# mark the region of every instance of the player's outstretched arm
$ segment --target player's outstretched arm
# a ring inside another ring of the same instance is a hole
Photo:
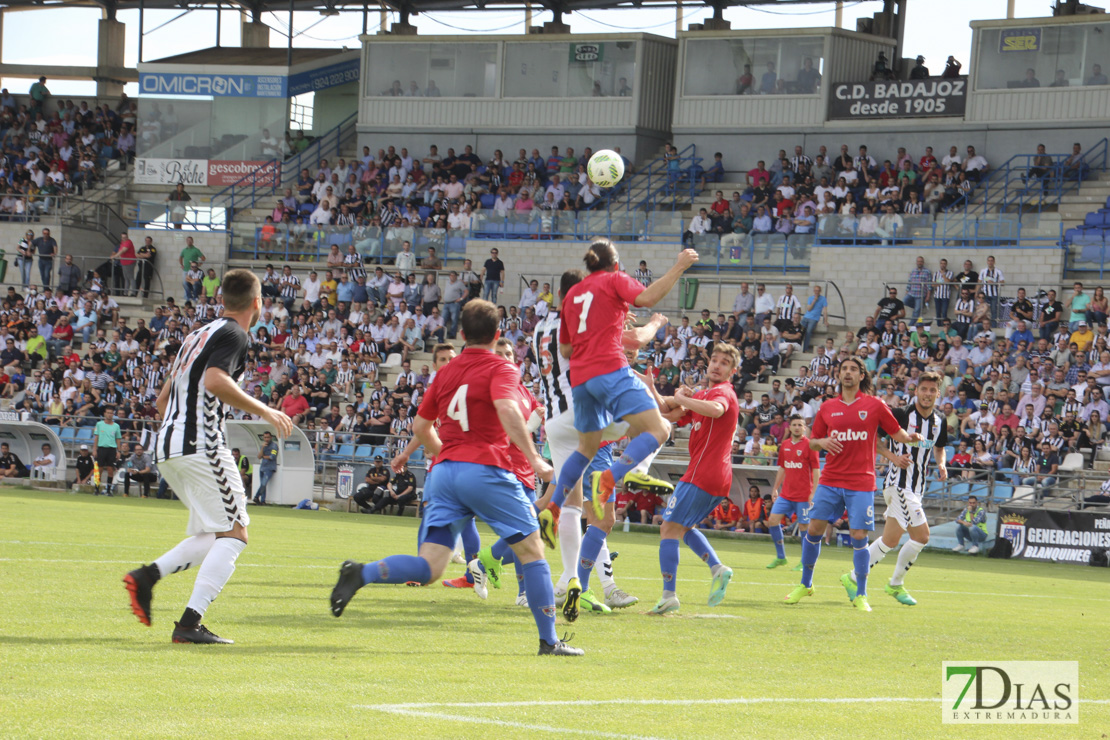
[[[677,390],[673,398],[675,403],[684,409],[708,418],[718,418],[722,416],[726,410],[724,405],[718,402],[693,398],[688,388],[682,387]]]
[[[500,422],[510,441],[522,451],[537,474],[544,481],[550,481],[553,476],[553,469],[538,453],[527,430],[526,424],[517,401],[510,399],[496,399],[494,403]]]
[[[258,416],[273,426],[279,438],[285,439],[292,433],[293,422],[284,412],[268,407],[244,392],[225,370],[215,367],[206,368],[204,379],[205,388],[222,401],[241,411]]]
[[[909,433],[904,429],[899,429],[897,433],[890,435],[891,439],[902,444],[911,444],[923,441],[924,437],[919,433]]]
[[[638,350],[652,340],[660,329],[669,323],[667,317],[660,313],[654,313],[648,323],[643,326],[625,330],[622,336],[622,345],[625,350]]]
[[[687,249],[680,252],[676,262],[664,275],[652,283],[638,295],[635,301],[635,306],[643,308],[649,308],[654,306],[667,295],[687,269],[699,260],[697,252],[691,249]]]

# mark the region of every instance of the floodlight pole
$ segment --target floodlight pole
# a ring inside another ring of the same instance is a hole
[[[143,48],[144,26],[144,15],[145,5],[144,0],[139,0],[139,25],[138,48],[138,63],[143,63]]]
[[[293,47],[293,35],[294,7],[294,0],[290,0],[289,5],[289,26],[288,35],[287,58],[286,67],[292,67]]]

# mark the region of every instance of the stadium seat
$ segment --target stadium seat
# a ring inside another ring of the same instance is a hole
[[[966,500],[970,492],[971,486],[966,483],[957,483],[952,485],[949,490],[949,494],[951,498],[959,500]]]
[[[372,459],[372,451],[373,449],[371,445],[359,445],[354,453],[355,457],[362,459]]]
[[[940,496],[945,489],[946,483],[939,480],[932,480],[927,485],[924,496],[926,498],[935,498]]]
[[[418,210],[419,215],[422,221],[426,221],[432,211],[432,207],[424,205],[426,206],[420,206]]]
[[[947,446],[944,448],[947,460],[951,460],[953,456],[954,456],[956,452],[956,448],[953,446]]]
[[[491,210],[496,202],[496,196],[491,193],[481,194],[479,198],[482,208],[486,210]]]
[[[385,460],[389,460],[388,449],[382,446],[378,446],[373,448],[371,455],[371,459],[380,456]]]
[[[993,494],[995,499],[1007,499],[1011,498],[1014,492],[1014,487],[1009,485],[995,483]]]
[[[1059,471],[1077,471],[1082,469],[1084,463],[1082,454],[1077,452],[1073,453],[1070,453],[1065,456],[1063,461],[1059,466]]]
[[[75,440],[80,443],[89,443],[93,441],[94,437],[93,427],[80,427],[77,432]]]
[[[64,442],[71,442],[76,440],[76,436],[77,430],[73,427],[64,427],[59,434],[60,439]]]
[[[355,445],[345,444],[339,447],[335,457],[340,458],[353,458],[355,454]]]
[[[414,451],[410,457],[410,462],[423,462],[425,459],[424,451],[423,447],[419,447]]]

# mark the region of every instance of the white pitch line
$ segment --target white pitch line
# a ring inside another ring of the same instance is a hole
[[[91,564],[134,565],[135,561],[131,560],[99,560],[77,559],[43,559],[21,558],[0,558],[0,562],[40,563]],[[237,562],[235,567],[255,567],[275,569],[322,569],[335,570],[336,565],[316,565],[312,564],[278,565],[267,563],[247,563]]]
[[[807,703],[840,704],[863,702],[884,703],[940,703],[942,698],[908,697],[839,697],[829,698],[785,697],[736,697],[732,698],[691,699],[636,699],[622,698],[575,700],[533,700],[490,702],[426,702],[380,705],[354,705],[353,708],[392,712],[403,712],[432,708],[458,709],[473,708],[566,707],[579,707],[605,705],[648,705],[653,706],[676,705],[727,705]],[[1110,704],[1110,699],[1094,700],[1080,699],[1079,704]]]
[[[560,733],[632,740],[663,740],[655,737],[572,728],[566,728],[481,717],[424,711],[385,706],[366,706],[354,705],[358,709],[368,709],[380,711],[402,716],[446,720],[454,722],[494,725],[519,729],[535,730],[554,735]]]

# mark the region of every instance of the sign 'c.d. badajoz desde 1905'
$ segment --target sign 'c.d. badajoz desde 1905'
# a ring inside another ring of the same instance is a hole
[[[921,80],[893,81],[877,81],[835,84],[831,92],[828,119],[833,120],[850,120],[884,118],[903,118],[949,116],[962,116],[965,111],[967,87],[967,77],[944,78],[934,77]]]

